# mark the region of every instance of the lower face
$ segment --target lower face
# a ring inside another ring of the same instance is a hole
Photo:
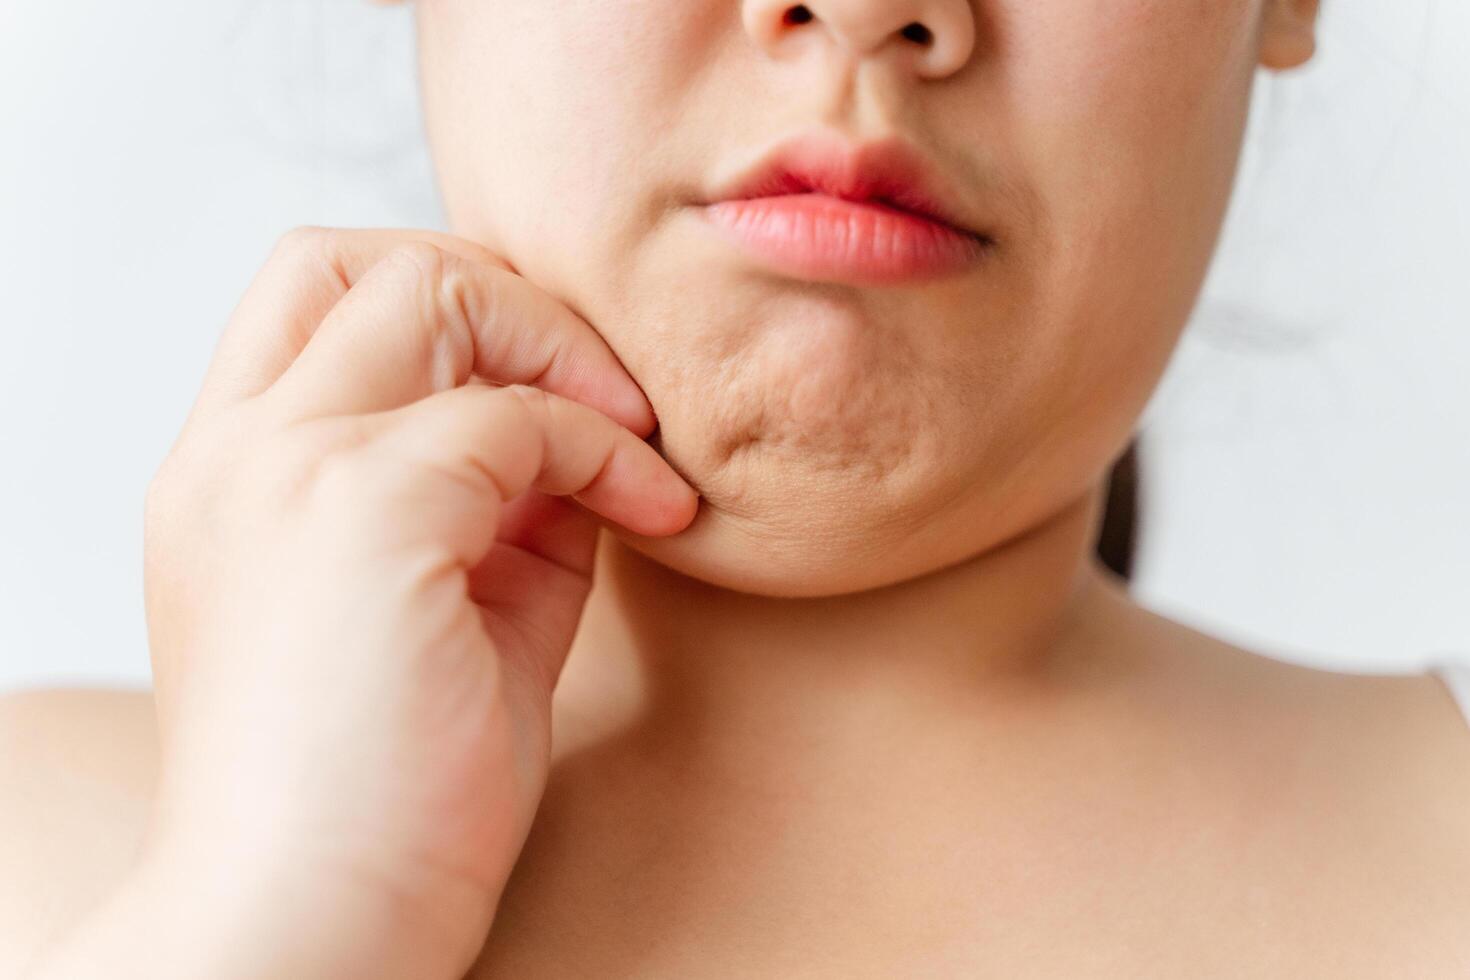
[[[653,443],[704,498],[693,526],[672,538],[648,539],[614,528],[620,539],[662,564],[717,585],[770,595],[822,596],[888,584],[960,561],[1024,531],[1094,490],[1128,439],[1197,297],[1233,184],[1257,54],[1258,0],[1109,0],[1103,3],[986,2],[971,60],[951,76],[924,80],[877,61],[846,65],[812,50],[777,60],[747,36],[734,0],[539,0],[535,3],[419,0],[420,65],[429,134],[452,231],[488,245],[597,328],[650,399],[661,425]],[[824,123],[864,136],[899,132],[965,185],[993,230],[994,245],[959,273],[884,286],[809,280],[757,265],[712,230],[698,203],[711,175],[776,139]]]

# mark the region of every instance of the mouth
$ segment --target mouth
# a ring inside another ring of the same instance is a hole
[[[802,279],[867,285],[903,283],[961,274],[971,269],[995,244],[987,230],[970,225],[951,201],[960,200],[923,156],[898,139],[854,145],[832,131],[819,130],[781,145],[716,190],[702,205],[703,216],[713,230],[762,267]]]

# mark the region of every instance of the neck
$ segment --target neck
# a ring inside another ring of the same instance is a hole
[[[632,725],[664,742],[724,747],[747,755],[761,744],[801,738],[805,746],[842,742],[856,727],[926,728],[1037,684],[1069,653],[1079,628],[1082,609],[1100,575],[1091,554],[1101,512],[1101,491],[1095,488],[1014,537],[957,565],[866,592],[812,599],[771,598],[725,590],[674,572],[604,533],[594,585],[557,699],[600,731]]]

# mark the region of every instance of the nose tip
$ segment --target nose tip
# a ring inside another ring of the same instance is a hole
[[[967,0],[807,0],[803,3],[792,3],[787,0],[746,0],[742,15],[747,32],[771,57],[779,57],[819,34],[826,44],[837,44],[857,58],[901,57],[919,77],[939,79],[960,70],[972,56],[976,31],[975,18]]]

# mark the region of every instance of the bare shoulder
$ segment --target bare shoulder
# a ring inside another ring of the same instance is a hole
[[[1110,577],[1093,594],[1113,635],[1127,638],[1128,678],[1148,700],[1173,706],[1172,712],[1224,733],[1243,754],[1255,749],[1295,758],[1330,779],[1388,780],[1401,792],[1417,784],[1423,806],[1460,815],[1454,826],[1470,835],[1470,821],[1463,819],[1470,804],[1470,723],[1441,678],[1427,673],[1354,673],[1308,667],[1242,647],[1141,605]]]
[[[151,693],[97,689],[51,689],[0,695],[0,976],[14,976],[54,936],[72,926],[128,872],[145,828],[156,772],[156,743]]]
[[[1252,804],[1268,815],[1274,806],[1302,815],[1294,830],[1278,839],[1280,867],[1296,867],[1302,881],[1317,879],[1317,908],[1340,922],[1344,945],[1354,937],[1392,955],[1371,969],[1389,976],[1411,961],[1426,976],[1470,976],[1470,936],[1463,927],[1470,914],[1470,725],[1443,682],[1434,675],[1345,673],[1293,665],[1248,653],[1240,655],[1242,679],[1233,700],[1245,765],[1255,765]],[[1260,734],[1247,730],[1259,718]]]
[[[1299,665],[1241,647],[1134,603],[1114,592],[1106,615],[1127,618],[1116,633],[1130,637],[1134,705],[1179,739],[1181,755],[1214,778],[1222,793],[1213,800],[1234,822],[1236,836],[1268,859],[1261,878],[1290,879],[1324,911],[1335,907],[1340,920],[1367,936],[1380,929],[1413,930],[1459,970],[1470,964],[1470,940],[1462,926],[1470,912],[1470,724],[1440,677],[1425,673],[1352,673]],[[1372,903],[1365,896],[1381,896],[1391,917],[1359,920]]]
[[[1250,730],[1260,732],[1260,748],[1291,746],[1302,764],[1328,781],[1362,792],[1366,798],[1390,802],[1400,813],[1412,802],[1427,819],[1442,819],[1445,832],[1458,833],[1470,854],[1470,723],[1443,681],[1433,674],[1345,672],[1294,664],[1236,646],[1166,620],[1165,634],[1193,634],[1198,655],[1177,668],[1213,699],[1217,709],[1249,723],[1233,733],[1243,747],[1256,744]]]

